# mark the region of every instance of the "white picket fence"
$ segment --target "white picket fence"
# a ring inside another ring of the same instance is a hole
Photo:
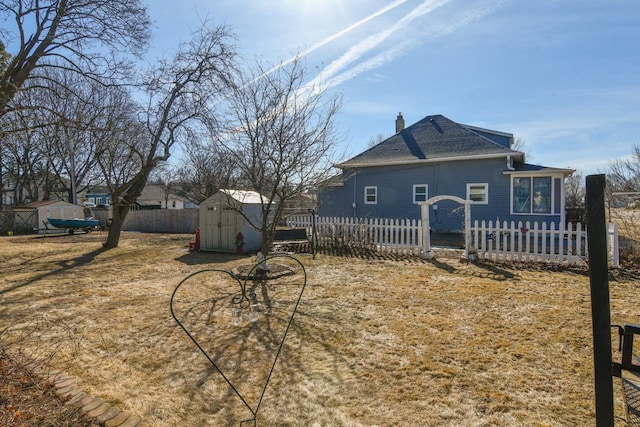
[[[404,254],[419,254],[422,248],[422,227],[421,220],[368,218],[361,219],[332,217],[316,217],[316,232],[319,246],[345,246],[367,248],[385,252]],[[310,216],[295,216],[287,219],[287,225],[292,228],[305,228],[308,236],[312,236],[312,224]]]
[[[540,262],[555,264],[565,264],[581,266],[586,263],[588,250],[586,229],[579,223],[574,224],[568,223],[564,230],[556,229],[556,223],[521,222],[475,221],[471,228],[471,249],[481,259],[500,261]],[[423,237],[421,220],[368,218],[361,219],[330,217],[316,217],[316,232],[319,246],[346,246],[368,248],[383,252],[419,255],[423,250]],[[608,247],[610,264],[615,268],[619,267],[618,226],[614,224],[608,224]],[[306,228],[308,237],[312,235],[312,218],[308,215],[289,217],[286,224],[292,228]]]
[[[586,229],[579,223],[574,224],[568,223],[564,229],[556,229],[556,223],[524,223],[483,221],[479,223],[475,221],[472,227],[472,246],[480,258],[498,261],[521,261],[542,262],[554,264],[566,263],[570,265],[583,266],[587,261],[588,249]],[[610,264],[616,269],[619,265],[618,228],[617,224],[608,224],[607,240]]]

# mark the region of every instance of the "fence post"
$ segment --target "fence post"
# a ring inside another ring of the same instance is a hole
[[[604,193],[606,182],[605,174],[586,176],[587,236],[589,247],[589,265],[592,317],[594,356],[596,422],[596,427],[613,426],[614,418],[611,342],[608,267],[607,227],[605,218]]]
[[[612,254],[612,267],[617,268],[620,266],[619,261],[619,228],[618,224],[608,224],[608,240]]]
[[[422,241],[423,245],[421,257],[425,259],[432,259],[435,255],[432,250],[431,247],[430,235],[429,231],[430,227],[429,218],[429,204],[425,202],[420,204],[421,210],[421,217],[423,228],[422,233],[423,237]]]

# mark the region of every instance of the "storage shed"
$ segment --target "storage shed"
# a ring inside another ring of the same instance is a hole
[[[206,251],[229,252],[236,252],[236,237],[240,231],[243,236],[244,244],[242,248],[242,253],[246,253],[260,250],[262,238],[259,231],[251,227],[237,210],[241,210],[255,225],[261,225],[261,196],[258,192],[237,190],[220,190],[200,204],[200,250]]]
[[[13,208],[15,218],[14,223],[14,231],[17,233],[44,229],[44,223],[49,218],[58,218],[62,219],[79,218],[83,218],[83,207],[64,201],[48,200],[50,201],[37,201]]]

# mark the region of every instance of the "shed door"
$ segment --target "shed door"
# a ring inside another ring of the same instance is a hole
[[[222,250],[235,251],[235,239],[238,229],[237,225],[238,213],[231,208],[224,206],[221,211],[221,218],[219,226],[220,234],[220,249]]]
[[[206,245],[203,249],[223,251],[235,251],[235,237],[237,233],[239,220],[238,219],[239,214],[231,208],[222,203],[216,203],[207,208],[206,217],[206,224],[204,229]]]
[[[218,235],[218,229],[219,217],[218,212],[219,208],[218,205],[211,205],[213,206],[208,206],[205,214],[204,229],[201,230],[202,235],[202,239],[203,249],[208,250],[215,250],[219,240]]]

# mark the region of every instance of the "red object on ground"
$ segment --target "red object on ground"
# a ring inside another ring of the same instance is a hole
[[[195,241],[193,241],[189,243],[189,250],[192,251],[199,251],[200,249],[200,228],[197,228],[195,234]]]
[[[241,232],[239,232],[236,237],[236,253],[239,254],[243,254],[243,246],[245,243],[243,239],[244,238]]]

